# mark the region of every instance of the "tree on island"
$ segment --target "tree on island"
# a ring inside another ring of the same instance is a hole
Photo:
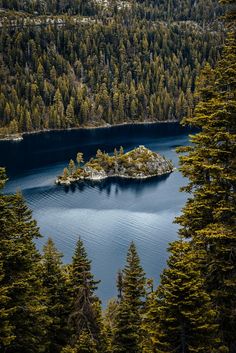
[[[68,169],[69,168],[64,168],[63,171],[63,179],[65,180],[69,177],[70,173]]]
[[[78,167],[80,167],[81,163],[84,163],[83,157],[83,153],[79,152],[78,151],[76,158],[77,164],[78,162]]]
[[[119,153],[120,157],[121,156],[124,154],[124,150],[123,146],[120,146]]]
[[[69,162],[68,168],[71,175],[75,172],[76,168],[75,166],[75,162],[71,159]]]

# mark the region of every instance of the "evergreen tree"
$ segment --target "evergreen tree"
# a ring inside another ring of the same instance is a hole
[[[61,262],[62,255],[56,248],[53,241],[49,238],[43,249],[42,264],[42,270],[43,284],[46,290],[47,299],[48,315],[50,318],[50,324],[48,328],[48,339],[50,343],[48,351],[53,353],[60,352],[62,347],[66,345],[68,333],[67,324],[69,305],[69,297],[67,280],[66,275]]]
[[[140,323],[140,312],[134,312],[130,304],[122,300],[119,305],[116,320],[117,320],[115,328],[114,328],[112,344],[112,353],[140,353],[141,351]]]
[[[142,307],[143,303],[143,299],[145,295],[145,274],[140,264],[140,260],[134,242],[132,242],[130,246],[127,254],[126,265],[123,271],[122,291],[123,299],[131,304],[134,310],[138,310]]]
[[[5,168],[0,167],[0,191],[3,189],[7,180],[7,176],[6,173]]]
[[[72,159],[69,161],[68,170],[69,170],[71,175],[75,172],[75,163]]]
[[[116,325],[114,332],[112,348],[112,352],[117,353],[126,353],[124,352],[136,353],[141,352],[141,311],[145,294],[145,275],[140,263],[139,257],[134,243],[132,242],[128,251],[127,258],[127,262],[122,274],[122,293],[120,302],[118,308],[116,319]]]
[[[92,338],[87,331],[82,331],[74,347],[68,346],[63,349],[61,353],[98,353],[99,351],[97,350],[95,341]]]
[[[4,265],[5,263],[3,247],[1,246],[0,249],[0,351],[4,351],[11,343],[15,339],[14,332],[14,328],[13,324],[10,319],[11,319],[11,315],[14,308],[9,307],[10,299],[10,285],[5,280],[5,273],[6,269]],[[4,196],[0,193],[0,221],[1,229],[3,226],[3,232],[6,227],[6,221],[10,215],[9,208]],[[4,168],[0,168],[0,191],[4,186],[7,179],[6,174]],[[0,239],[0,246],[4,240],[5,239]],[[11,248],[8,249],[11,251]]]
[[[68,168],[64,168],[63,173],[63,178],[66,180],[68,177],[70,173],[69,172]]]
[[[171,254],[168,263],[168,268],[163,271],[160,285],[155,293],[150,296],[147,307],[147,311],[144,317],[144,328],[145,332],[144,353],[152,352],[161,353],[167,352],[186,353],[194,352],[199,353],[210,353],[222,351],[219,347],[220,341],[218,334],[218,326],[216,323],[216,312],[213,307],[210,296],[206,292],[204,286],[204,279],[201,275],[196,257],[191,248],[191,244],[181,240],[172,243],[169,250]]]
[[[106,335],[107,349],[107,353],[112,353],[112,340],[114,332],[116,327],[117,321],[117,316],[118,312],[119,304],[118,300],[115,298],[113,298],[108,301],[107,306],[103,314],[104,329],[105,337]]]
[[[83,157],[83,153],[79,152],[78,151],[76,158],[77,164],[78,162],[78,167],[80,167],[81,163],[84,163]]]
[[[11,353],[17,353],[23,351],[27,353],[43,352],[48,345],[47,336],[47,327],[49,320],[46,311],[46,299],[40,271],[40,256],[35,247],[34,240],[40,236],[36,223],[32,218],[31,211],[29,210],[20,194],[14,195],[0,195],[1,208],[0,213],[1,217],[0,238],[0,264],[2,269],[1,284],[2,291],[5,302],[2,313],[4,317],[3,325],[5,326],[2,334],[1,350]]]
[[[206,251],[205,261],[202,265],[202,276],[206,277],[208,290],[219,312],[218,318],[223,341],[230,351],[234,353],[236,345],[236,318],[235,314],[236,292],[236,278],[235,274],[236,258],[235,198],[236,182],[235,172],[236,134],[236,54],[235,29],[231,29],[223,51],[222,59],[218,63],[214,71],[207,69],[209,80],[206,87],[200,77],[198,88],[199,102],[196,107],[194,117],[185,119],[185,122],[202,130],[191,138],[193,145],[179,150],[188,153],[180,158],[181,170],[184,176],[189,178],[189,184],[183,189],[192,194],[183,210],[182,215],[176,219],[182,227],[180,231],[181,235],[187,237],[192,237],[195,251]]]
[[[1,0],[1,7],[6,8],[22,9],[31,13],[27,20],[24,13],[3,11],[4,25],[1,30],[0,50],[1,54],[0,73],[1,80],[0,95],[1,135],[46,129],[61,129],[89,125],[95,126],[107,123],[112,124],[135,120],[140,121],[150,120],[154,121],[179,120],[187,113],[192,114],[194,103],[192,98],[195,87],[195,79],[205,61],[214,65],[219,55],[219,44],[223,42],[223,32],[216,17],[220,12],[215,0],[199,0],[193,7],[190,1],[178,1],[170,0],[171,6],[166,8],[165,3],[159,0],[154,3],[149,1],[139,2],[127,7],[124,15],[122,8],[113,13],[113,6],[109,10],[101,6],[100,22],[71,17],[70,13],[77,13],[84,5],[82,0],[76,1],[77,7],[70,1],[65,5],[65,0],[55,1],[49,5],[46,1],[38,1]],[[38,17],[40,13],[48,15],[53,8],[52,14],[60,13],[60,17],[55,21],[50,17]],[[190,20],[194,20],[204,27],[192,26]],[[168,22],[166,26],[156,19],[165,21],[168,10]],[[112,21],[107,21],[107,15],[113,17]],[[13,23],[21,22],[19,26],[12,26]],[[90,8],[91,1],[84,6]],[[198,9],[201,15],[197,14]]]
[[[95,281],[91,272],[91,261],[88,260],[85,248],[81,239],[79,239],[77,243],[71,266],[69,267],[69,271],[71,291],[71,306],[68,324],[72,332],[71,339],[71,347],[76,348],[77,344],[81,344],[81,335],[89,336],[97,350],[100,352],[105,352],[104,343],[102,332],[102,324],[100,303],[94,292],[97,288],[99,282]]]

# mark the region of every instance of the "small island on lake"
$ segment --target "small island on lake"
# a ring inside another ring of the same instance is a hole
[[[140,146],[124,154],[123,146],[119,150],[115,149],[113,155],[98,150],[95,157],[90,159],[88,162],[84,163],[83,154],[79,152],[76,159],[77,164],[71,159],[67,168],[64,168],[63,174],[56,179],[56,183],[62,185],[68,185],[81,180],[101,180],[110,177],[117,177],[133,179],[144,179],[171,173],[173,171],[174,167],[172,162],[159,154],[148,149],[144,146]]]

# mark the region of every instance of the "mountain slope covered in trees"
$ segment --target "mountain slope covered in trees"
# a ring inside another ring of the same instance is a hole
[[[207,6],[209,11],[205,11],[206,4],[201,1],[191,2],[174,1],[140,2],[135,3],[123,2],[86,2],[87,10],[83,10],[84,2],[75,0],[70,2],[56,1],[24,2],[23,1],[2,1],[2,11],[0,15],[0,80],[1,84],[0,95],[0,132],[2,136],[13,133],[36,131],[46,129],[56,129],[144,121],[170,121],[179,120],[185,115],[191,116],[195,102],[193,98],[196,77],[207,61],[213,66],[219,57],[223,38],[223,32],[218,18],[222,12],[215,1],[208,1]]]
[[[4,168],[0,169],[0,352],[9,353],[158,353],[174,352],[179,353],[236,353],[236,252],[235,201],[236,179],[235,175],[236,131],[236,15],[235,8],[229,7],[229,12],[226,17],[228,34],[221,58],[213,69],[207,64],[197,82],[196,98],[197,104],[192,117],[188,117],[183,121],[198,128],[198,132],[191,137],[191,146],[180,148],[180,168],[184,176],[188,178],[188,184],[182,189],[189,193],[189,197],[177,221],[180,226],[179,239],[171,244],[169,249],[170,255],[167,265],[161,276],[159,286],[154,290],[152,280],[147,280],[134,243],[130,244],[124,269],[119,271],[117,281],[118,296],[108,304],[105,314],[101,312],[101,303],[95,292],[98,284],[91,272],[91,265],[81,238],[77,243],[71,264],[63,265],[60,254],[50,238],[45,246],[41,255],[35,246],[34,241],[41,234],[21,194],[4,195],[2,191],[7,179]],[[223,0],[231,5],[234,0]]]

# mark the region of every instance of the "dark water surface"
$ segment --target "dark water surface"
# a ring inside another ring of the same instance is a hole
[[[40,249],[48,236],[53,238],[59,250],[64,253],[64,262],[70,262],[75,244],[80,234],[84,242],[89,256],[92,261],[92,271],[101,282],[98,293],[104,302],[116,294],[115,281],[117,270],[124,265],[127,249],[132,239],[136,243],[144,269],[148,277],[153,277],[158,284],[159,275],[165,264],[167,257],[166,249],[170,241],[176,239],[178,226],[172,223],[174,218],[180,211],[186,200],[186,195],[179,192],[179,188],[186,183],[180,173],[176,171],[168,176],[139,181],[113,179],[94,183],[81,183],[72,188],[65,188],[54,184],[55,177],[61,173],[70,158],[75,158],[77,152],[82,151],[86,159],[95,154],[98,148],[110,152],[122,145],[126,151],[136,147],[141,144],[170,158],[177,167],[178,159],[174,149],[178,146],[188,144],[188,131],[177,124],[146,124],[114,127],[107,129],[78,130],[54,132],[26,136],[22,142],[0,142],[0,165],[6,166],[10,179],[6,187],[6,192],[14,192],[18,189],[21,190],[39,225],[44,238],[37,241],[37,245]]]

